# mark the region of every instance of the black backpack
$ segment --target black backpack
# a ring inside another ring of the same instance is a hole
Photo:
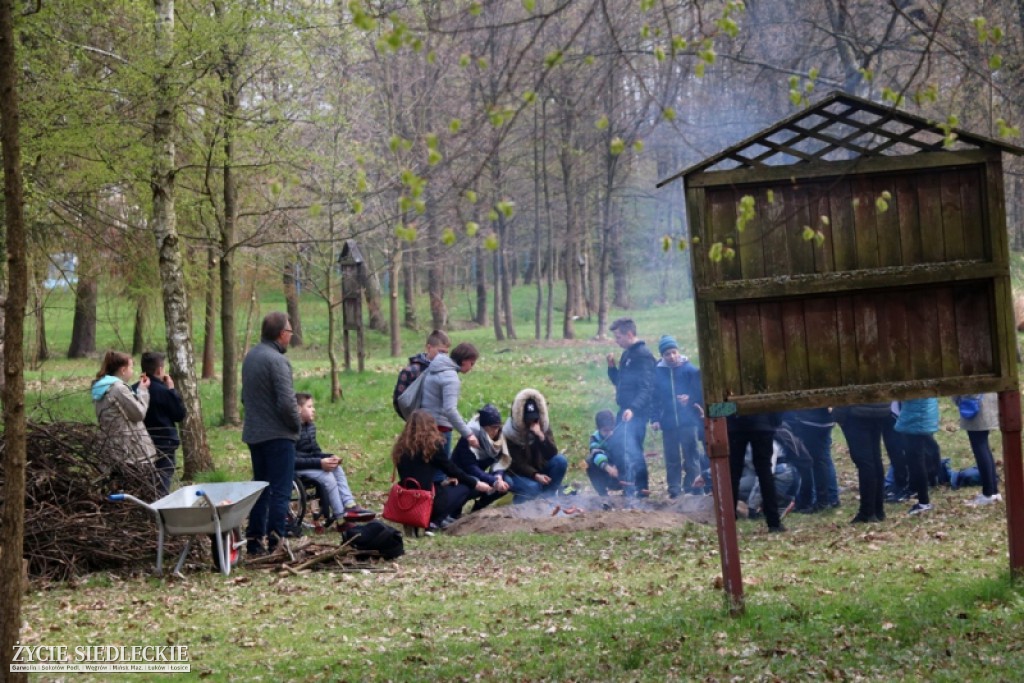
[[[343,537],[346,542],[351,541],[351,547],[358,551],[377,551],[380,557],[386,560],[392,560],[404,554],[404,545],[402,533],[393,527],[378,521],[372,521],[361,525],[354,525],[343,533]],[[371,556],[365,552],[356,552],[357,559],[366,559]]]

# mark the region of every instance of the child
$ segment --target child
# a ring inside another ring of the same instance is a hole
[[[433,330],[426,340],[425,351],[409,358],[409,363],[399,374],[393,392],[393,407],[401,418],[402,414],[398,406],[398,397],[404,392],[439,353],[447,354],[450,346],[450,340],[447,334],[440,330]]]
[[[483,496],[470,496],[476,498],[472,510],[476,512],[486,507],[506,494],[510,488],[509,482],[504,481],[505,473],[512,461],[502,431],[502,419],[499,411],[493,404],[486,404],[468,424],[470,431],[478,437],[479,447],[472,447],[465,438],[460,439],[452,454],[452,459],[464,472],[494,487],[494,493]],[[451,516],[457,518],[462,508],[452,511]]]
[[[623,489],[620,479],[620,467],[622,460],[621,439],[615,439],[615,415],[609,410],[602,410],[595,415],[596,431],[590,436],[590,454],[586,461],[588,479],[599,496],[608,496],[608,490],[619,490]]]
[[[187,415],[182,398],[174,386],[173,380],[165,371],[165,354],[154,351],[142,353],[141,360],[142,374],[150,379],[149,389],[150,401],[144,420],[147,431],[160,454],[155,463],[161,479],[163,493],[168,494],[176,467],[176,451],[181,442],[176,424],[182,422]],[[137,383],[132,388],[136,393],[141,383]]]
[[[486,494],[494,493],[494,489],[488,484],[466,473],[449,458],[445,449],[445,437],[437,428],[437,424],[428,411],[416,409],[410,415],[402,432],[392,448],[391,458],[400,482],[410,479],[415,480],[420,488],[426,490],[434,489],[435,493],[430,522],[430,531],[440,528],[442,523],[452,512],[461,508],[467,500],[469,489]],[[447,476],[438,487],[434,484],[438,471]],[[419,535],[416,529],[406,526],[405,534],[411,536]]]
[[[298,406],[301,424],[299,438],[296,445],[296,455],[295,468],[297,475],[315,481],[322,492],[326,495],[330,511],[324,510],[325,523],[329,525],[337,516],[343,516],[344,521],[366,521],[375,517],[374,513],[359,506],[352,493],[338,458],[322,451],[316,439],[315,406],[313,397],[307,393],[296,393],[295,397]]]
[[[660,338],[658,349],[661,357],[655,368],[654,406],[652,412],[652,428],[662,432],[667,485],[670,498],[676,498],[683,493],[702,495],[704,491],[694,483],[701,474],[701,457],[698,445],[698,431],[703,427],[702,386],[700,372],[680,351],[676,339],[668,334]]]

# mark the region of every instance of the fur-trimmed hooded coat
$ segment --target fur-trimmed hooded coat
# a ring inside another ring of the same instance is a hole
[[[520,391],[514,399],[510,415],[503,427],[503,432],[511,459],[511,465],[507,470],[513,474],[531,479],[539,473],[553,456],[558,454],[558,449],[553,439],[546,399],[538,390],[527,388]],[[545,436],[543,441],[528,429],[523,419],[525,403],[532,398],[536,404],[540,414],[540,427]]]

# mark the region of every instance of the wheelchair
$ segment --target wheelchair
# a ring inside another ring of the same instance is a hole
[[[315,533],[321,533],[336,521],[355,522],[370,521],[377,516],[373,513],[352,517],[346,516],[345,511],[333,511],[328,501],[328,496],[317,481],[296,474],[293,480],[285,527],[286,537],[301,537],[306,529],[311,529]]]

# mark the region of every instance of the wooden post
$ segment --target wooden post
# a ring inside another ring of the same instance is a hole
[[[705,435],[710,464],[717,530],[719,542],[723,581],[730,615],[737,616],[744,613],[744,600],[735,515],[736,504],[733,498],[729,459],[729,447],[726,418],[705,418]]]
[[[1003,444],[1005,502],[1007,518],[1011,579],[1016,580],[1024,577],[1024,469],[1022,457],[1021,432],[1022,428],[1021,411],[1021,397],[1019,389],[999,392],[999,410]]]

